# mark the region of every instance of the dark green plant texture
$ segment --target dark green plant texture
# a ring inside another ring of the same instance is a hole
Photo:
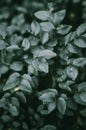
[[[86,4],[85,0],[84,1],[78,0],[73,0],[71,3],[70,0],[56,0],[55,2],[52,0],[28,0],[24,1],[16,0],[18,1],[6,0],[1,0],[0,3],[0,130],[65,130],[86,130],[86,22],[85,24],[86,19],[85,16]],[[77,11],[79,9],[81,10],[80,17]]]

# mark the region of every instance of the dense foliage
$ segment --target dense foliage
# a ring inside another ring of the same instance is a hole
[[[19,0],[0,0],[0,130],[86,130],[86,22],[86,1],[84,0],[47,0],[27,0],[23,1]]]

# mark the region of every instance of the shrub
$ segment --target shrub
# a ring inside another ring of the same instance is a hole
[[[83,8],[82,8],[83,15],[81,14],[80,18],[83,19],[84,23],[79,22],[67,21],[70,17],[71,13],[69,7],[70,1],[68,0],[63,1],[58,0],[54,3],[53,1],[46,0],[38,1],[32,0],[31,2],[28,0],[22,1],[20,5],[20,0],[15,2],[11,0],[0,0],[1,6],[0,13],[1,11],[0,20],[0,130],[64,130],[62,129],[71,130],[85,130],[86,126],[86,63],[86,25],[84,15]],[[82,1],[78,0],[76,1],[72,1],[72,5],[76,7],[77,3],[83,5]],[[73,23],[75,25],[72,27]],[[68,8],[66,12],[66,8]]]

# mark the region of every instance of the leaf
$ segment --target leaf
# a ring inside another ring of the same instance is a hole
[[[9,35],[11,35],[20,29],[17,27],[19,26],[11,25],[7,27],[7,31]]]
[[[86,48],[86,39],[85,39],[82,37],[74,40],[74,44],[78,47],[82,48]]]
[[[55,38],[54,38],[50,40],[49,41],[47,44],[49,47],[55,47],[58,43],[57,39]]]
[[[4,87],[3,88],[4,91],[11,89],[15,87],[19,84],[20,80],[20,74],[18,73],[14,73],[11,75],[10,76],[7,81]]]
[[[52,102],[47,105],[49,113],[50,113],[55,110],[56,106],[56,102]]]
[[[21,49],[17,46],[19,45],[13,45],[9,46],[5,49],[8,51],[20,50]]]
[[[24,51],[27,51],[30,47],[30,41],[26,38],[24,38],[22,44],[23,49],[24,47]]]
[[[81,53],[79,49],[80,48],[78,48],[75,46],[71,44],[68,44],[67,49],[70,53],[76,54],[80,53],[79,54]]]
[[[35,16],[36,17],[41,20],[45,21],[49,19],[50,16],[49,11],[47,11],[41,10],[43,11],[39,11],[34,14]]]
[[[50,124],[45,125],[43,128],[39,129],[41,130],[56,130],[56,127]]]
[[[59,99],[58,97],[57,106],[57,107],[60,113],[64,115],[66,110],[66,100],[65,102],[64,98],[60,97]]]
[[[54,101],[55,101],[55,97],[57,94],[57,90],[53,89],[47,89],[41,92],[40,93],[39,99],[44,103],[50,103]]]
[[[65,35],[71,30],[72,26],[68,25],[59,25],[61,26],[57,27],[57,33],[63,35]]]
[[[32,88],[30,82],[29,84],[28,80],[24,79],[23,78],[19,86],[20,90],[22,90],[26,92],[31,93],[32,92]]]
[[[23,68],[23,63],[20,61],[14,61],[10,66],[11,69],[17,71],[21,71]]]
[[[86,65],[86,58],[82,57],[81,58],[77,58],[73,60],[73,65],[77,66],[78,67],[82,67]]]
[[[21,102],[26,103],[27,101],[27,100],[24,94],[22,93],[24,92],[16,92],[16,96],[17,95]]]
[[[81,105],[82,105],[86,106],[86,103],[81,100],[79,92],[78,94],[77,92],[74,96],[74,98],[75,102]]]
[[[39,62],[39,63],[38,67],[41,72],[48,73],[49,69],[48,62],[43,58],[41,58]]]
[[[65,16],[66,12],[66,10],[63,10],[53,13],[52,18],[53,21],[56,25],[61,23]]]
[[[77,87],[77,88],[79,92],[84,91],[86,91],[86,82],[84,82],[80,83]]]
[[[10,116],[6,115],[3,115],[1,118],[3,121],[4,122],[6,123],[10,121],[11,120]]]
[[[14,107],[12,104],[9,104],[9,106],[8,111],[14,116],[18,116],[18,114],[19,114],[17,109],[15,105]]]
[[[67,67],[66,71],[69,78],[72,78],[70,79],[75,80],[76,79],[78,75],[78,71],[76,67],[72,66],[68,66],[70,67]]]
[[[40,23],[40,25],[43,31],[48,32],[52,31],[54,29],[54,25],[52,23],[48,22],[44,22]]]
[[[35,85],[35,84],[32,78],[29,74],[24,74],[22,77],[27,80],[28,80],[28,81],[34,89]]]
[[[4,40],[0,40],[0,51],[6,48],[6,42],[5,44]]]
[[[59,88],[60,88],[67,91],[71,92],[71,88],[65,83],[59,83]]]
[[[50,59],[56,57],[56,53],[55,53],[50,50],[46,49],[44,50],[39,53],[39,57],[44,57],[44,58],[49,60]]]
[[[10,69],[5,65],[0,65],[0,75],[3,74],[4,74]]]
[[[38,22],[37,21],[33,21],[31,25],[31,29],[34,35],[35,35],[39,34],[40,30],[40,26]]]
[[[86,103],[86,92],[82,92],[80,95],[80,99],[85,103]]]
[[[31,36],[27,39],[29,39],[31,46],[35,46],[38,45],[39,41],[39,39],[37,37]]]
[[[46,32],[45,31],[42,35],[41,40],[43,45],[44,44],[49,40],[49,34]]]
[[[16,108],[19,108],[20,106],[19,100],[15,97],[12,97],[11,101],[13,106],[16,106]]]
[[[76,32],[78,36],[79,36],[86,31],[86,23],[81,24],[77,29]]]

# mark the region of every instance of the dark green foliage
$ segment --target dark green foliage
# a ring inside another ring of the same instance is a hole
[[[56,0],[55,2],[52,0],[27,0],[23,1],[19,0],[15,1],[9,0],[1,0],[0,3],[0,130],[65,130],[86,130],[86,36],[85,9],[86,11],[85,1],[78,0],[74,0],[70,2],[70,0]],[[81,11],[80,17],[80,21],[77,20],[78,14],[77,10],[79,4]],[[77,8],[73,10],[70,5]]]

